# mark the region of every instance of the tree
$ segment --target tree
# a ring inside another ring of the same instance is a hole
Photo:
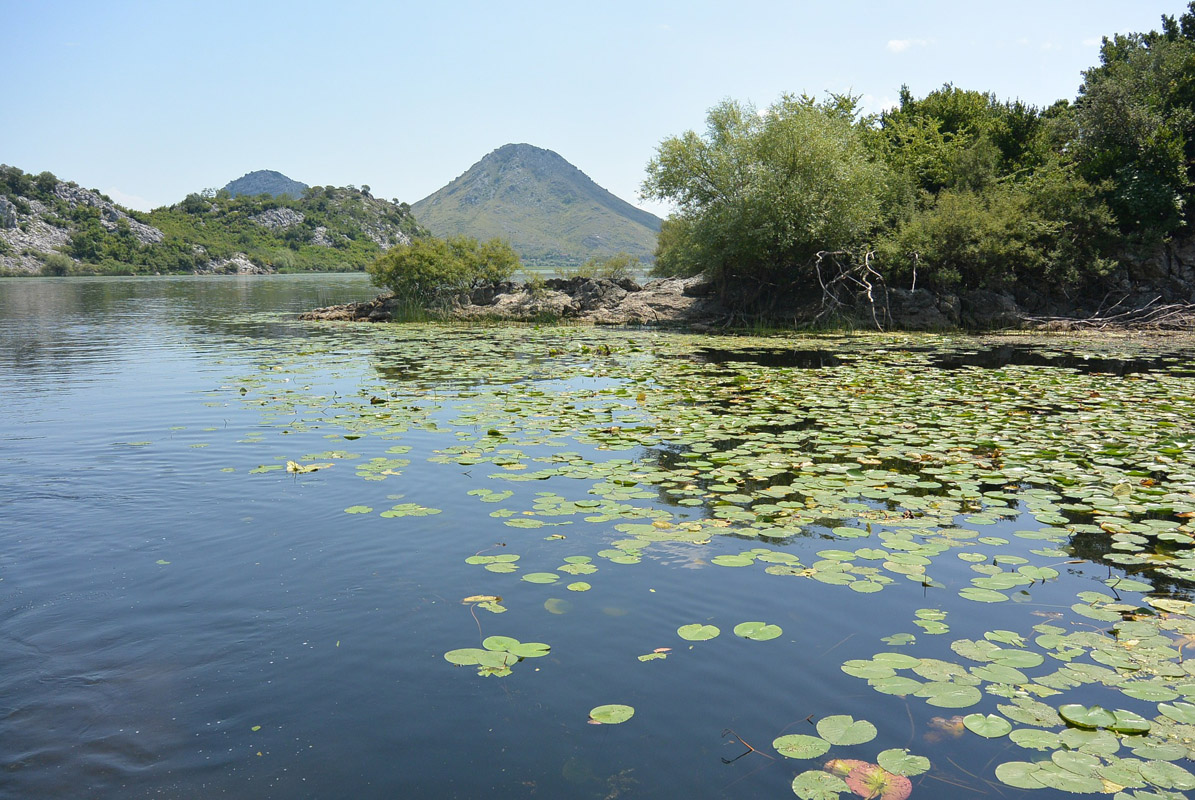
[[[424,306],[443,302],[451,295],[470,290],[483,283],[508,279],[520,266],[519,257],[507,242],[494,238],[483,243],[471,237],[456,236],[445,239],[431,237],[415,239],[408,245],[393,248],[367,268],[373,284],[389,289],[404,302]]]
[[[1107,182],[1104,194],[1123,231],[1148,240],[1174,233],[1187,218],[1186,200],[1195,179],[1195,1],[1178,21],[1164,15],[1161,31],[1113,36],[1102,41],[1099,66],[1088,69],[1073,109],[1073,137],[1068,146],[1083,176],[1093,183]]]
[[[709,110],[705,135],[690,131],[662,142],[647,169],[644,196],[674,202],[679,208],[661,242],[658,257],[669,272],[703,272],[718,279],[723,286],[748,284],[774,297],[776,288],[790,290],[813,281],[812,265],[819,251],[863,250],[880,217],[880,198],[888,178],[886,168],[865,150],[854,97],[832,95],[821,104],[806,96],[786,95],[765,110],[728,100]],[[681,252],[692,264],[678,263]]]

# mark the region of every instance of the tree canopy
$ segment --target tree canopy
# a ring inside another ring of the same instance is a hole
[[[705,273],[723,284],[754,285],[759,293],[817,288],[820,258],[832,251],[890,281],[943,290],[993,288],[1050,293],[1104,289],[1119,261],[1187,230],[1195,181],[1195,1],[1180,18],[1162,17],[1162,30],[1105,38],[1097,65],[1086,71],[1074,102],[1061,100],[1045,109],[948,84],[918,99],[902,87],[899,106],[876,116],[860,116],[855,98],[831,94],[823,101],[788,95],[763,110],[728,99],[708,111],[705,133],[689,131],[662,141],[648,166],[643,195],[675,203],[676,209],[660,233],[655,272],[674,275]]]

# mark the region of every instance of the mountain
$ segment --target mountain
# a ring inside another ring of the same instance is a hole
[[[256,196],[262,194],[268,194],[275,197],[287,195],[295,199],[301,199],[309,187],[305,184],[291,179],[281,173],[271,170],[259,170],[248,173],[222,187],[234,197],[241,195]]]
[[[188,195],[182,202],[145,213],[123,208],[101,193],[61,180],[49,172],[34,175],[0,164],[0,275],[50,274],[263,273],[282,271],[361,271],[389,248],[428,234],[413,218],[408,205],[375,198],[367,190],[350,187],[313,187],[299,200],[285,194],[275,197],[207,192]]]
[[[651,260],[661,222],[655,215],[635,207],[608,192],[557,153],[527,144],[507,144],[488,154],[454,181],[411,206],[417,218],[436,235],[466,235],[482,239],[498,237],[508,240],[525,261],[571,262],[625,251],[644,260]]]

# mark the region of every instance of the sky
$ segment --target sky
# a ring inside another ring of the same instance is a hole
[[[1010,0],[995,4],[954,0],[665,2],[460,2],[254,1],[0,0],[0,161],[35,174],[46,170],[142,210],[178,202],[191,192],[222,185],[252,170],[273,169],[310,185],[369,185],[373,195],[413,203],[439,189],[497,147],[519,141],[554,150],[614,194],[663,216],[668,206],[638,197],[646,166],[662,139],[703,128],[707,110],[727,97],[765,107],[785,93],[851,92],[872,112],[893,105],[905,83],[917,98],[947,83],[1041,106],[1077,95],[1082,70],[1097,63],[1101,36],[1157,29],[1162,14],[1181,15],[1183,0]]]

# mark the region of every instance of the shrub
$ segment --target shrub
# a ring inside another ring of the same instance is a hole
[[[468,291],[484,282],[507,280],[520,266],[519,257],[508,243],[495,239],[481,243],[470,237],[451,237],[443,239],[429,237],[414,240],[408,245],[393,248],[367,268],[373,284],[390,289],[401,301],[427,306],[445,302],[450,295]]]

